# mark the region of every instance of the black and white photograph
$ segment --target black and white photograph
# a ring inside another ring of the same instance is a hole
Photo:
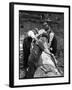
[[[18,29],[21,31],[19,31],[20,36],[19,43],[20,41],[19,56],[20,54],[19,58],[20,74],[19,72],[20,76],[19,78],[21,79],[26,78],[34,78],[39,77],[37,78],[43,77],[64,76],[64,13],[59,13],[49,12],[45,13],[41,12],[34,12],[28,11],[30,12],[23,11],[19,11],[19,24],[20,28]]]
[[[11,52],[10,61],[10,87],[17,86],[32,86],[43,85],[60,84],[69,83],[70,81],[70,53],[69,48],[70,40],[69,42],[70,36],[70,25],[69,27],[70,21],[70,16],[69,18],[70,11],[70,7],[68,6],[49,5],[39,4],[32,4],[14,3],[10,3],[10,37],[12,41],[10,43]]]

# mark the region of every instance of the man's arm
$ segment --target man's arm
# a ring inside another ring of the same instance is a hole
[[[55,36],[54,37],[51,44],[50,48],[51,48],[53,49],[49,51],[55,55],[57,50],[57,40]]]

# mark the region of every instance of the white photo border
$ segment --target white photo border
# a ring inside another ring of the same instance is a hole
[[[33,4],[30,4],[16,3],[12,3],[13,5],[14,15],[13,13],[14,17],[13,16],[14,20],[14,29],[13,27],[14,31],[14,58],[13,63],[14,65],[10,68],[13,68],[13,82],[12,86],[29,86],[44,85],[48,85],[59,84],[68,83],[66,84],[70,83],[70,24],[69,26],[70,22],[70,6],[65,6],[53,5],[49,5],[35,4],[31,5]],[[30,79],[19,79],[19,12],[20,10],[33,11],[47,12],[51,12],[64,13],[64,77],[50,78]],[[11,76],[11,73],[10,74]]]

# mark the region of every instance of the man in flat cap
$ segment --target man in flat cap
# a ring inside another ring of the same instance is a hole
[[[48,39],[48,43],[50,50],[50,52],[54,54],[55,55],[56,55],[57,47],[57,41],[55,35],[55,34],[50,27],[46,21],[43,23],[43,26],[44,30],[48,33],[44,33],[43,36],[46,36]]]

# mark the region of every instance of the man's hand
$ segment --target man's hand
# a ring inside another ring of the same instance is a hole
[[[50,48],[51,52],[53,49],[54,48]]]

